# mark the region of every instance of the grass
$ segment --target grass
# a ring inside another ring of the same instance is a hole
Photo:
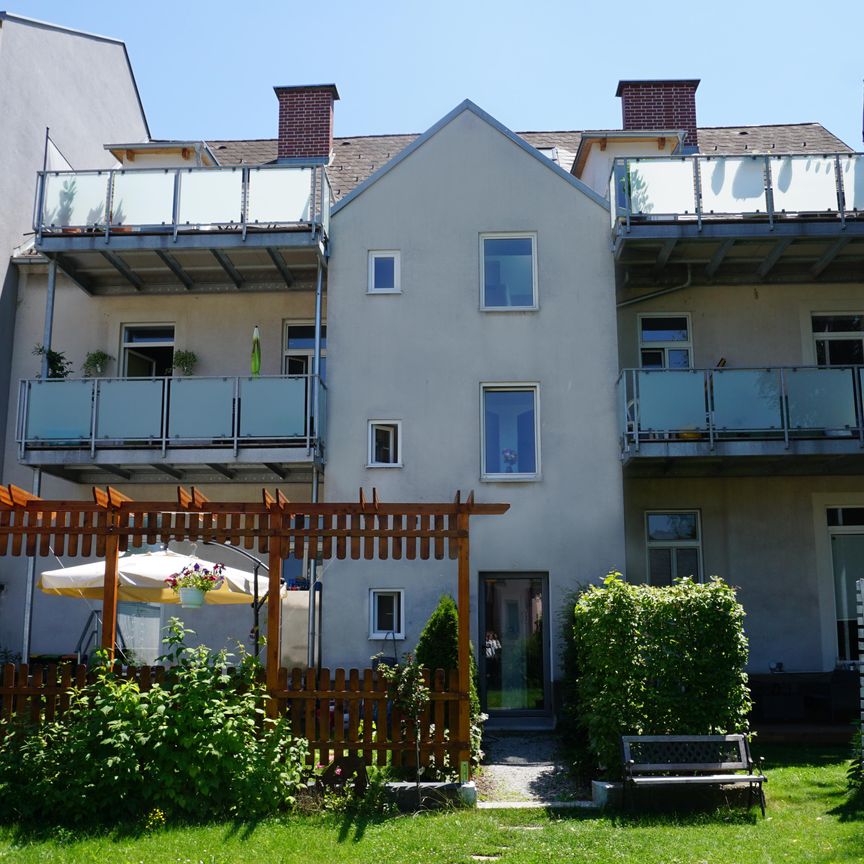
[[[753,748],[767,758],[769,816],[764,821],[757,813],[725,808],[709,813],[682,815],[603,816],[573,811],[557,816],[540,811],[457,811],[385,818],[333,813],[313,816],[292,816],[251,825],[214,825],[199,827],[170,827],[148,834],[128,830],[81,836],[50,830],[40,836],[9,828],[0,831],[0,862],[108,862],[157,864],[266,861],[270,864],[334,862],[424,862],[473,862],[482,856],[508,864],[531,862],[675,864],[775,864],[782,862],[861,862],[864,858],[864,805],[856,808],[846,803],[844,780],[846,752],[843,748],[771,748]]]

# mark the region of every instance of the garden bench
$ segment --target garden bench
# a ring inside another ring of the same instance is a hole
[[[767,780],[762,771],[761,758],[758,773],[753,773],[756,764],[750,755],[747,739],[744,735],[703,735],[621,736],[624,773],[623,804],[626,810],[629,789],[631,797],[635,789],[644,786],[664,787],[690,784],[722,786],[748,784],[748,810],[753,802],[753,793],[757,791],[763,818],[765,814],[765,799],[763,785]]]

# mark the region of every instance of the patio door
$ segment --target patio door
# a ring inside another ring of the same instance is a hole
[[[492,573],[481,575],[480,622],[481,639],[479,664],[481,698],[485,711],[494,714],[531,714],[544,713],[550,710],[548,661],[547,578],[545,574],[527,574]]]

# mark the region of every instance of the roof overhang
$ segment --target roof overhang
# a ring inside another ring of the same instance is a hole
[[[219,165],[218,159],[205,141],[150,141],[142,142],[106,144],[103,148],[110,152],[118,161],[124,164],[134,162],[137,154],[178,156],[182,161],[194,160],[195,166],[214,167]]]
[[[674,140],[676,143],[671,152],[678,150],[683,144],[687,131],[678,129],[669,129],[665,130],[584,130],[571,171],[575,176],[579,177],[583,171],[592,147],[598,145],[601,150],[605,150],[609,142],[640,143],[647,143],[656,142],[659,151],[664,151],[668,142]]]

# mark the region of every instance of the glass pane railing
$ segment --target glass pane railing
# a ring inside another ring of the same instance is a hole
[[[698,226],[704,220],[744,216],[777,220],[830,215],[844,221],[846,216],[864,212],[864,154],[803,154],[785,154],[720,156],[697,155],[674,157],[615,158],[611,166],[609,196],[612,203],[613,228],[620,223],[696,217]]]
[[[657,370],[622,370],[617,392],[623,452],[628,453],[651,442],[662,441],[668,446],[670,442],[699,440],[708,448],[734,441],[779,443],[787,449],[799,440],[856,439],[851,446],[864,447],[864,400],[864,367],[780,367],[751,369]]]
[[[233,431],[235,380],[228,378],[178,378],[170,380],[169,393],[168,435],[170,439],[204,440],[232,437]]]
[[[295,376],[187,378],[176,377],[57,380],[26,379],[20,382],[16,440],[21,454],[29,448],[42,450],[56,446],[72,449],[160,448],[164,450],[180,446],[234,448],[236,458],[239,445],[254,439],[267,447],[320,447],[325,433],[326,389],[312,374]],[[319,423],[314,417],[317,386]]]
[[[167,171],[157,171],[135,172],[124,171],[115,173],[113,185],[111,220],[111,225],[163,226],[173,224],[175,173]]]
[[[150,440],[161,439],[163,432],[163,407],[164,379],[110,379],[98,381],[98,395],[96,425],[96,438],[116,440]]]
[[[756,370],[720,369],[712,372],[713,418],[714,425],[718,432],[759,430],[766,431],[782,430],[782,391],[779,371],[770,369]]]
[[[786,389],[790,429],[795,430],[851,430],[857,426],[856,417],[855,380],[854,371],[850,368],[799,368],[785,371]]]
[[[106,206],[108,199],[109,172],[51,172],[44,175],[41,221],[42,226],[53,228],[80,228],[104,225],[106,218]]]
[[[240,421],[239,434],[241,438],[257,438],[302,437],[307,435],[307,399],[308,383],[311,379],[303,377],[277,378],[263,377],[240,380]]]
[[[248,228],[278,230],[288,226],[321,226],[328,235],[331,198],[329,182],[322,166],[270,166],[218,168],[121,169],[102,171],[40,172],[34,228],[38,234],[79,233],[85,229],[104,229],[107,236],[132,230],[153,232],[203,230],[244,231]]]
[[[272,168],[268,169],[252,168],[249,173],[248,206],[247,220],[251,224],[274,224],[306,222],[311,221],[310,208],[314,171],[309,168]]]
[[[93,382],[89,380],[50,380],[34,380],[27,382],[25,436],[31,440],[59,444],[90,440],[92,425]]]
[[[707,429],[704,374],[700,371],[670,371],[666,370],[648,371],[637,372],[638,425],[640,429],[653,432],[701,431]]]

